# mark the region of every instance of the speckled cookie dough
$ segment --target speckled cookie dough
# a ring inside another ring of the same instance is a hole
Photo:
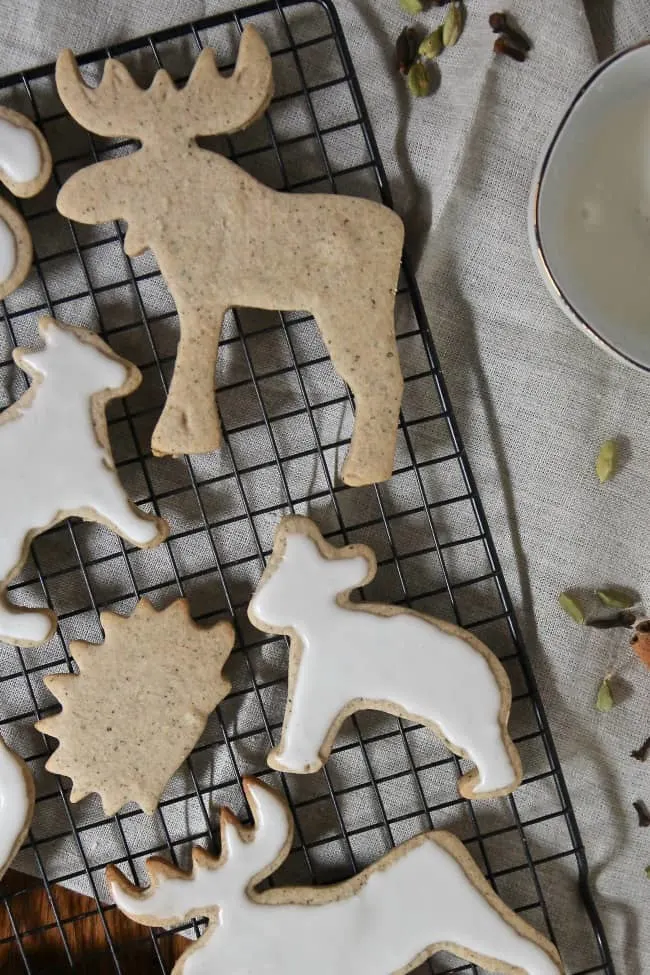
[[[230,683],[221,672],[234,644],[234,630],[229,621],[219,621],[208,627],[200,627],[191,619],[187,600],[179,599],[160,612],[145,599],[140,600],[129,618],[106,611],[99,616],[106,636],[101,646],[77,640],[69,646],[80,674],[59,674],[43,678],[48,688],[62,704],[62,712],[39,721],[35,728],[61,741],[45,766],[48,770],[72,778],[71,802],[76,802],[93,792],[99,793],[106,816],[115,814],[128,800],[136,802],[148,813],[153,813],[167,781],[187,757],[203,731],[208,715],[230,691]]]
[[[105,136],[134,136],[143,147],[127,157],[100,162],[73,175],[58,194],[57,207],[62,214],[88,224],[122,218],[129,223],[124,249],[131,256],[152,249],[176,302],[182,326],[176,363],[167,403],[151,440],[154,455],[208,452],[218,447],[221,440],[214,390],[217,350],[222,319],[228,307],[241,306],[272,310],[306,310],[315,316],[336,369],[355,395],[356,417],[349,453],[342,469],[343,480],[354,487],[391,477],[403,383],[395,338],[394,307],[404,233],[401,219],[388,208],[368,200],[329,194],[282,194],[263,185],[226,158],[197,145],[195,136],[233,132],[249,125],[265,111],[273,92],[271,57],[261,36],[248,24],[243,33],[236,68],[228,79],[219,73],[212,50],[203,50],[185,87],[178,92],[166,71],[159,71],[147,92],[139,88],[119,60],[107,60],[102,83],[93,90],[85,85],[70,50],[58,58],[56,76],[60,97],[73,118],[92,131]]]

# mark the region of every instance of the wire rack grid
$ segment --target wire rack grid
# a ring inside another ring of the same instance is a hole
[[[121,477],[135,501],[170,521],[170,539],[156,550],[135,551],[103,528],[73,519],[36,539],[29,564],[11,587],[11,598],[28,606],[46,603],[58,613],[58,633],[42,649],[3,648],[0,664],[0,722],[5,740],[26,758],[37,783],[37,808],[28,841],[1,888],[0,970],[10,972],[169,972],[185,943],[171,932],[133,926],[109,905],[103,870],[109,861],[141,881],[145,856],[161,853],[185,867],[191,842],[218,848],[218,806],[228,805],[246,819],[241,777],[260,774],[283,790],[295,818],[296,843],[277,880],[320,884],[349,876],[410,836],[433,827],[450,827],[463,839],[499,895],[559,945],[569,974],[614,973],[605,937],[588,885],[587,863],[569,798],[475,484],[461,441],[412,271],[404,260],[397,298],[399,349],[406,382],[395,473],[389,484],[353,490],[336,481],[351,430],[352,398],[333,370],[312,318],[298,311],[269,314],[243,309],[230,313],[224,327],[217,381],[224,433],[224,448],[208,457],[154,459],[149,439],[168,385],[179,328],[175,309],[151,254],[125,259],[122,224],[83,228],[61,219],[53,205],[57,188],[76,168],[133,150],[135,142],[94,139],[75,125],[60,105],[50,65],[0,81],[0,100],[36,119],[52,147],[56,173],[48,192],[19,205],[32,231],[36,258],[32,276],[4,305],[0,373],[4,407],[24,391],[27,382],[10,360],[13,346],[36,343],[36,321],[43,312],[93,328],[140,367],[145,381],[135,395],[109,412],[111,441]],[[283,513],[309,513],[333,543],[365,541],[377,550],[380,573],[363,595],[399,602],[459,623],[481,636],[499,655],[514,685],[511,730],[524,760],[525,782],[512,798],[471,803],[459,798],[455,785],[464,765],[420,726],[369,712],[347,722],[324,771],[305,777],[271,775],[263,760],[281,725],[286,689],[287,647],[282,639],[263,637],[248,624],[245,607],[272,545],[273,528]],[[163,606],[180,593],[189,597],[195,619],[234,618],[238,640],[229,665],[234,690],[212,717],[194,752],[168,785],[154,818],[130,805],[108,820],[94,796],[72,806],[67,782],[44,771],[44,763],[56,744],[33,730],[33,720],[57,709],[42,680],[46,673],[75,670],[68,648],[71,638],[102,640],[97,614],[106,607],[127,614],[142,594]],[[207,142],[279,190],[346,192],[391,202],[388,186],[336,10],[328,0],[269,0],[81,57],[87,77],[96,81],[106,56],[121,57],[145,85],[160,65],[182,83],[202,45],[214,46],[225,69],[232,65],[243,24],[253,22],[272,50],[276,95],[265,117],[243,134]],[[421,971],[477,973],[476,967],[440,954]],[[201,934],[201,920],[177,930],[190,937]]]

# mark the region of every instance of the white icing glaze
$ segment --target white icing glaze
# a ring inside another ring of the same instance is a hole
[[[16,241],[13,233],[7,222],[0,217],[0,283],[7,281],[13,272],[16,264]]]
[[[431,622],[405,612],[386,617],[337,604],[336,595],[363,583],[369,567],[364,557],[326,559],[312,539],[301,533],[288,533],[282,559],[271,574],[261,582],[250,604],[251,620],[273,628],[295,632],[302,641],[292,696],[286,711],[280,748],[272,753],[271,764],[276,768],[297,773],[317,770],[322,764],[318,752],[341,711],[356,700],[361,708],[390,701],[403,715],[435,724],[452,747],[467,755],[480,771],[475,794],[515,788],[518,776],[506,747],[500,722],[501,690],[486,658],[461,637],[445,632]]]
[[[23,764],[0,738],[0,878],[4,874],[16,851],[16,847],[31,818],[32,812],[32,797],[25,778],[26,771]]]
[[[37,138],[31,130],[25,127],[16,125],[4,118],[0,118],[0,169],[15,183],[28,183],[38,178],[43,166],[43,162]]]
[[[96,392],[122,387],[127,377],[125,366],[106,354],[96,345],[82,340],[74,330],[63,328],[48,319],[47,327],[40,326],[47,344],[43,352],[23,352],[21,361],[40,376],[33,398],[18,402],[7,422],[0,424],[0,469],[2,473],[2,504],[0,508],[0,580],[5,580],[21,561],[26,535],[35,533],[71,513],[84,509],[87,517],[91,510],[136,545],[154,542],[159,527],[131,506],[113,467],[109,453],[98,443],[91,413],[92,397]],[[0,636],[7,641],[37,643],[47,638],[53,627],[50,614],[34,611],[25,612],[11,606],[4,599],[0,609]]]
[[[176,964],[174,975],[212,975],[216,972],[241,975],[330,975],[334,972],[353,972],[357,975],[387,975],[401,970],[431,946],[447,944],[491,962],[488,969],[503,973],[506,965],[527,975],[560,975],[561,969],[539,943],[519,932],[482,895],[451,852],[437,842],[435,831],[399,849],[363,872],[363,882],[354,894],[349,884],[320,888],[277,888],[266,893],[286,901],[274,905],[263,892],[252,899],[246,891],[264,861],[269,868],[283,849],[289,830],[286,807],[274,793],[254,781],[247,786],[256,826],[251,843],[242,841],[231,826],[227,837],[225,863],[211,867],[195,865],[191,877],[158,880],[157,887],[128,893],[114,881],[110,889],[119,909],[142,923],[172,925],[190,917],[208,915],[211,928]],[[295,903],[296,896],[315,899],[315,903]]]

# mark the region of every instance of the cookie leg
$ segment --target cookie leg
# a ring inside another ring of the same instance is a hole
[[[352,439],[342,472],[342,481],[351,486],[359,486],[388,480],[392,475],[403,384],[395,336],[393,300],[380,307],[378,303],[370,309],[349,303],[338,308],[335,316],[329,311],[318,316],[318,323],[337,371],[351,389],[355,400],[355,415]]]
[[[166,536],[166,525],[162,520],[144,513],[131,503],[116,475],[107,471],[103,485],[102,498],[96,497],[93,502],[92,511],[96,513],[98,519],[108,523],[117,534],[136,545],[144,547],[156,544]]]
[[[184,314],[178,296],[177,301],[181,323],[181,332],[173,375],[166,403],[152,437],[152,450],[155,456],[178,456],[184,454],[207,453],[221,447],[221,435],[215,390],[215,376],[219,336],[225,309],[194,309]]]
[[[44,642],[52,636],[56,627],[56,616],[50,610],[33,610],[11,605],[3,594],[0,598],[0,641],[21,646],[35,646]]]
[[[307,693],[303,694],[298,690],[286,715],[280,745],[271,752],[267,760],[270,767],[282,771],[304,774],[316,772],[321,768],[327,758],[335,735],[342,722],[340,715],[347,702],[328,703],[321,693],[310,698]]]
[[[486,795],[509,794],[517,788],[521,781],[522,772],[518,754],[506,730],[486,729],[481,739],[463,748],[477,768],[461,778],[458,786],[460,794],[467,798],[479,798]]]

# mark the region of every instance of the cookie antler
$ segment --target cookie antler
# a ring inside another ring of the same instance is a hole
[[[94,133],[105,136],[137,136],[145,144],[153,138],[168,140],[174,135],[195,136],[233,132],[250,124],[266,109],[272,95],[272,70],[270,54],[259,33],[250,25],[243,30],[236,67],[228,79],[219,73],[213,49],[206,48],[200,54],[184,89],[178,90],[165,70],[158,70],[150,87],[146,90],[139,87],[124,64],[112,57],[106,61],[101,82],[94,88],[88,86],[83,79],[71,50],[61,52],[56,65],[56,83],[62,102],[76,121]]]
[[[189,874],[156,857],[146,862],[151,884],[149,888],[141,890],[132,884],[113,866],[107,867],[107,879],[114,899],[119,909],[135,920],[150,920],[155,924],[169,925],[201,914],[210,916],[266,877],[282,862],[289,850],[293,832],[292,822],[287,806],[272,789],[253,779],[244,779],[244,789],[253,814],[254,825],[246,830],[231,812],[223,810],[221,814],[221,854],[219,858],[212,857],[199,847],[192,850],[193,867]]]

